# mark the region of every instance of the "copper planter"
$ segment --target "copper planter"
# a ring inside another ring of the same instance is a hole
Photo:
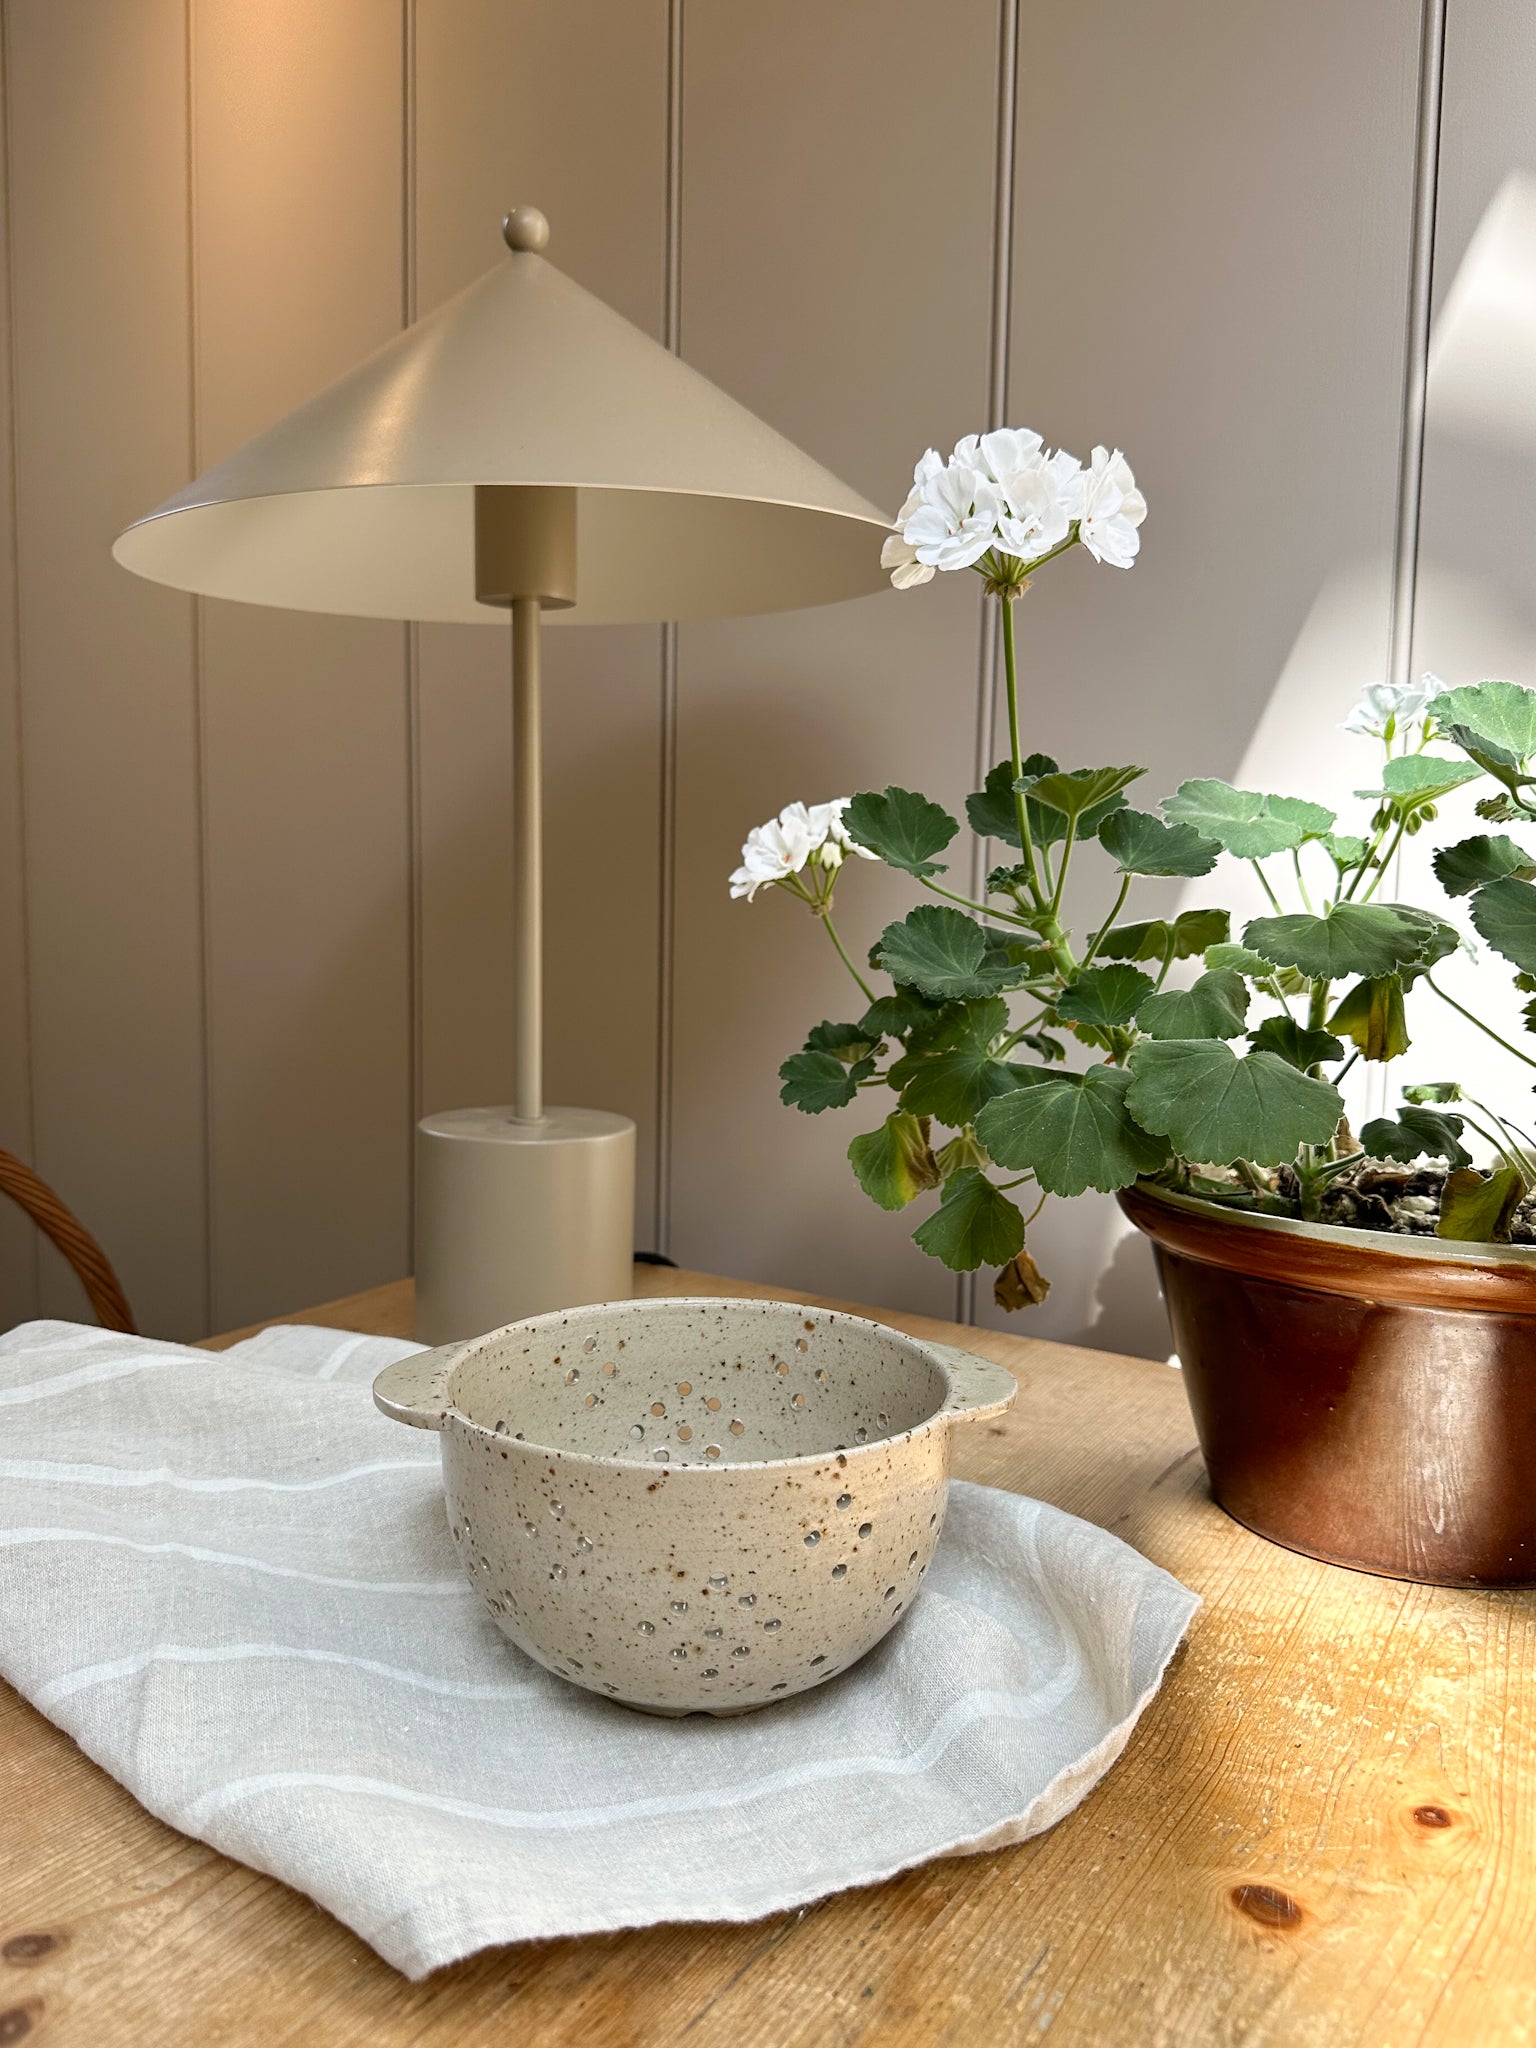
[[[1317,1558],[1374,1573],[1442,1585],[1511,1587],[1536,1584],[1536,1250],[1456,1245],[1232,1212],[1162,1190],[1136,1185],[1118,1198],[1127,1215],[1153,1242],[1176,1345],[1214,1497],[1232,1517],[1272,1541]]]

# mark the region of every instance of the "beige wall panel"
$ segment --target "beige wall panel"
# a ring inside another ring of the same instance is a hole
[[[722,0],[689,0],[685,62],[682,346],[685,357],[879,503],[899,503],[918,453],[980,424],[986,384],[996,8],[979,0],[934,9],[915,0],[859,0],[837,7],[797,0],[749,10]],[[857,1015],[858,994],[805,910],[774,890],[750,905],[726,897],[745,830],[796,797],[817,800],[896,780],[956,804],[970,784],[977,663],[978,592],[968,583],[812,611],[681,631],[674,1253],[683,1263],[946,1314],[955,1300],[952,1278],[908,1241],[917,1217],[883,1215],[860,1192],[844,1157],[850,1137],[877,1120],[851,1110],[813,1119],[779,1105],[776,1068],[819,1018]],[[895,877],[858,862],[840,883],[840,925],[864,946],[910,899]]]
[[[1483,0],[1448,10],[1436,229],[1434,299],[1426,427],[1415,663],[1458,685],[1494,675],[1536,686],[1536,600],[1530,569],[1536,518],[1536,352],[1528,313],[1536,288],[1536,14],[1519,0]],[[1456,1078],[1517,1123],[1530,1125],[1531,1070],[1445,1006],[1410,1011],[1414,1042],[1400,1079]],[[1527,1054],[1534,1051],[1510,969],[1482,948],[1480,958],[1459,955],[1445,962],[1435,980]],[[1468,933],[1467,898],[1448,905],[1430,867],[1432,845],[1493,828],[1476,818],[1472,805],[1488,785],[1474,785],[1443,803],[1439,823],[1403,849],[1403,899],[1447,912]]]
[[[407,1264],[410,1091],[409,846],[404,630],[393,623],[326,619],[209,602],[204,618],[215,1323],[223,1327],[400,1274]],[[382,0],[193,1],[198,462],[204,467],[350,367],[399,327],[402,301],[402,17]]]
[[[206,1322],[196,774],[191,608],[187,599],[128,577],[109,558],[115,531],[188,477],[185,40],[183,0],[103,7],[92,0],[16,0],[7,8],[19,533],[17,551],[30,911],[36,1165],[107,1245],[145,1328],[166,1335],[195,1334]],[[44,1313],[83,1314],[83,1297],[51,1255],[45,1265]]]
[[[11,279],[7,209],[0,206],[0,1145],[28,1159],[32,1154],[25,902],[25,849],[18,652],[16,632],[15,519],[12,368],[10,339]],[[12,1203],[0,1203],[0,1330],[36,1314],[38,1278],[37,1238],[31,1225]],[[3,19],[0,15],[0,175],[4,175],[9,127],[5,97]]]
[[[1148,801],[1192,774],[1262,776],[1272,788],[1328,778],[1343,753],[1328,737],[1364,682],[1385,672],[1411,192],[1419,10],[1395,0],[1266,0],[1235,7],[1222,0],[1119,1],[1055,13],[1021,44],[1010,414],[1085,457],[1096,440],[1124,446],[1150,499],[1141,560],[1129,574],[1074,556],[1043,577],[1018,614],[1026,738],[1072,764],[1111,757],[1146,764]],[[1057,1288],[1029,1329],[1161,1354],[1168,1344],[1148,1254],[1108,1202],[1049,1203],[1034,1243]],[[1299,750],[1283,744],[1287,725],[1304,734]]]
[[[418,306],[425,313],[504,257],[498,224],[510,203],[535,202],[552,218],[551,259],[647,331],[660,336],[663,292],[666,105],[665,0],[608,0],[580,8],[554,8],[528,0],[423,0],[417,11],[416,219]],[[659,634],[638,628],[556,632],[545,637],[547,1090],[550,1100],[622,1110],[639,1124],[637,1241],[651,1242],[656,1026]],[[428,627],[420,635],[423,1094],[425,1110],[508,1099],[512,1050],[509,636],[493,629]]]

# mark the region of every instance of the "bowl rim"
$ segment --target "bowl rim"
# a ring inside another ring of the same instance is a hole
[[[863,1444],[832,1446],[786,1458],[683,1463],[617,1454],[603,1456],[536,1442],[525,1436],[503,1435],[467,1416],[453,1401],[453,1382],[460,1366],[485,1345],[516,1334],[566,1322],[587,1308],[622,1311],[628,1308],[754,1308],[786,1310],[802,1316],[808,1311],[893,1340],[924,1355],[948,1383],[948,1370],[935,1344],[851,1312],[777,1298],[690,1295],[686,1296],[644,1296],[553,1311],[521,1320],[460,1344],[444,1385],[444,1427],[452,1421],[489,1445],[598,1469],[677,1475],[699,1473],[712,1476],[792,1469],[820,1464],[839,1457],[849,1460],[895,1445],[906,1445],[948,1423],[952,1416],[943,1394],[935,1411],[906,1430],[888,1432]]]

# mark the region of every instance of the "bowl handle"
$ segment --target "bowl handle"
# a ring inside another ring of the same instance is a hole
[[[446,1347],[414,1353],[386,1367],[374,1380],[372,1392],[376,1406],[392,1420],[417,1428],[440,1430],[449,1411],[448,1383],[452,1370],[468,1346],[457,1344]]]
[[[948,1376],[949,1394],[941,1411],[958,1424],[996,1416],[1011,1407],[1018,1393],[1018,1384],[1007,1369],[981,1356],[949,1346],[931,1344],[930,1349],[936,1355]]]

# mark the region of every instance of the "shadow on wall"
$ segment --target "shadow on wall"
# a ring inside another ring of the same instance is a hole
[[[1093,1317],[1078,1341],[1094,1349],[1166,1359],[1173,1347],[1151,1245],[1139,1231],[1127,1227],[1098,1276],[1093,1298]]]

